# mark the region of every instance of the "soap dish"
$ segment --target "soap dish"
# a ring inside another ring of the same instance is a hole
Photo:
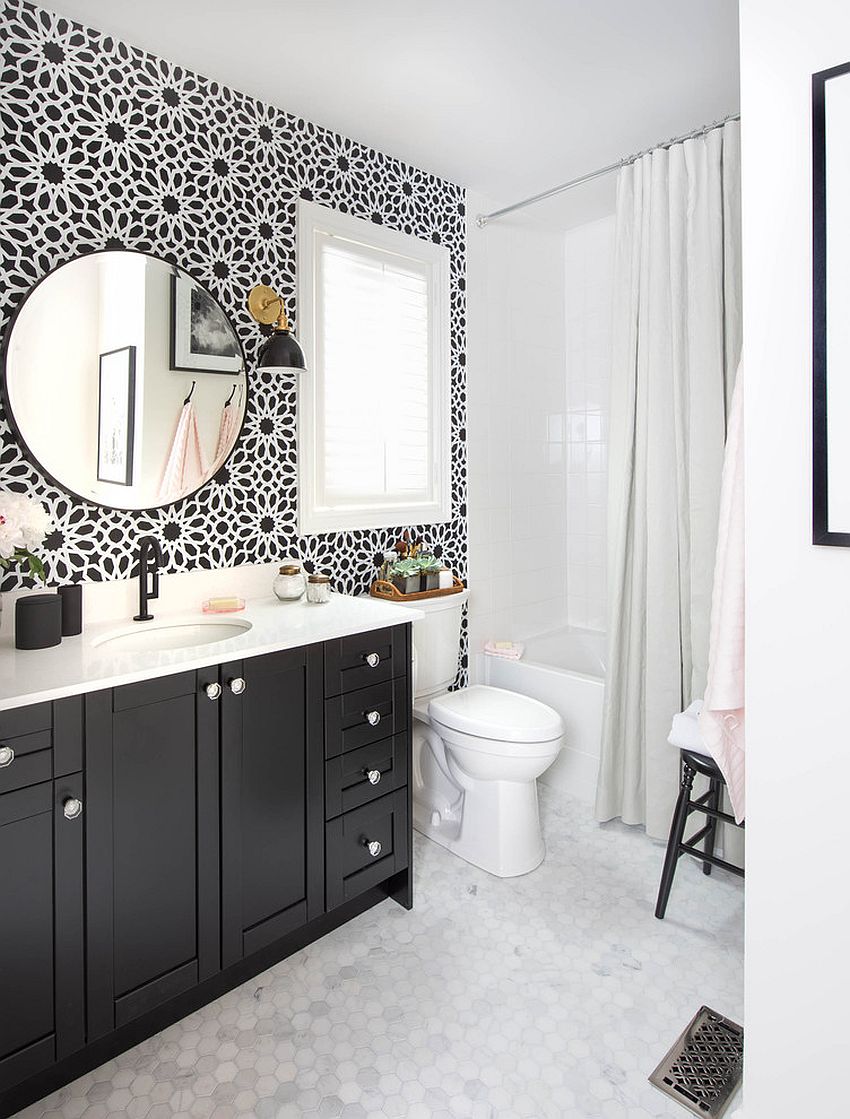
[[[221,614],[237,612],[244,610],[245,606],[245,601],[239,597],[233,596],[227,597],[219,597],[206,600],[202,605],[202,610],[204,614]]]

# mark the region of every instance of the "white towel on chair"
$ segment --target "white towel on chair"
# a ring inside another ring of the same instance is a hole
[[[684,711],[674,715],[668,741],[672,745],[680,749],[686,749],[705,755],[709,755],[699,726],[698,717],[703,705],[703,699],[698,699],[691,703]]]

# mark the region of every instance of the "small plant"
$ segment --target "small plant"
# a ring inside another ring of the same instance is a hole
[[[416,558],[407,558],[395,562],[389,572],[395,586],[404,594],[416,593],[420,586],[420,560]]]
[[[418,574],[420,570],[420,561],[416,558],[411,558],[398,561],[393,565],[391,573],[394,575],[398,575],[406,578]]]
[[[441,562],[433,554],[421,554],[419,560],[421,591],[428,591],[438,589],[439,585],[439,573],[441,569]]]
[[[7,570],[17,564],[25,565],[32,577],[45,581],[44,563],[34,550],[44,543],[49,525],[49,515],[41,503],[22,494],[4,490],[0,494],[0,568]]]

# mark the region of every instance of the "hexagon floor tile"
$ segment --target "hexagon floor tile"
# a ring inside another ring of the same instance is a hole
[[[646,1078],[702,1003],[742,1022],[743,984],[743,887],[739,880],[719,870],[707,879],[693,859],[681,859],[666,920],[652,916],[664,848],[633,827],[595,824],[588,807],[541,787],[541,809],[548,854],[542,867],[522,879],[498,880],[416,835],[416,908],[409,914],[389,900],[223,997],[25,1111],[20,1119],[191,1119],[336,1119],[657,1119],[688,1114],[649,1085]]]

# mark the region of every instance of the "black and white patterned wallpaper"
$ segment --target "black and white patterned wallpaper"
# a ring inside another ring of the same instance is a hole
[[[262,336],[244,308],[247,291],[260,281],[283,293],[297,333],[295,229],[297,199],[306,198],[449,247],[451,262],[452,458],[453,521],[442,526],[415,526],[462,578],[466,576],[465,315],[465,192],[462,188],[126,44],[20,0],[4,0],[0,25],[3,145],[0,244],[3,277],[0,300],[4,326],[30,287],[52,268],[83,252],[129,246],[179,263],[214,292],[228,311],[245,345],[252,391],[243,437],[223,471],[195,495],[164,510],[118,512],[87,504],[48,484],[21,452],[3,415],[0,419],[0,486],[32,493],[47,505],[55,527],[48,541],[47,560],[51,582],[128,578],[138,537],[150,532],[162,541],[168,571],[272,561],[293,554],[333,575],[338,588],[358,593],[372,582],[376,558],[399,537],[397,528],[299,537],[296,530],[295,380],[251,371]],[[8,590],[22,580],[10,573],[0,586]]]

